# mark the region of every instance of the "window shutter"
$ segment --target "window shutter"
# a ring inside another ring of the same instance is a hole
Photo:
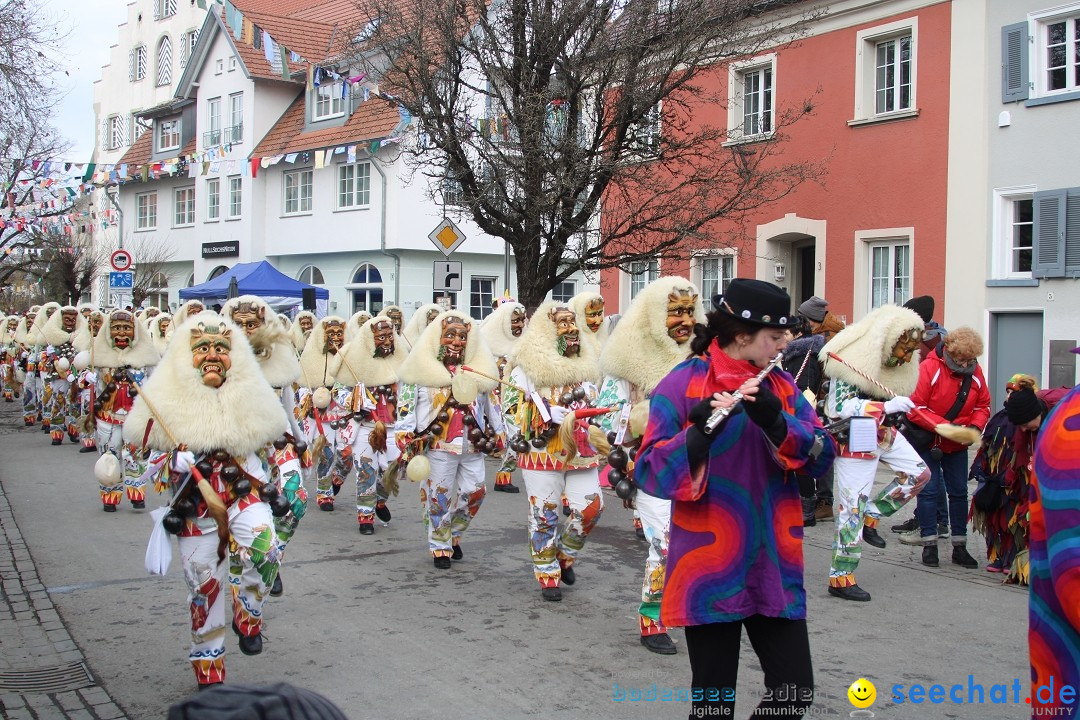
[[[1066,190],[1052,190],[1035,193],[1033,198],[1034,210],[1034,254],[1032,266],[1032,276],[1036,278],[1063,277],[1064,272],[1064,234],[1066,222]]]
[[[105,150],[110,149],[110,138],[109,134],[110,130],[109,125],[109,118],[108,117],[101,119],[100,136],[100,144],[99,146],[101,150]]]
[[[153,6],[154,19],[157,20],[161,19],[161,0],[154,0]]]
[[[135,50],[129,50],[128,58],[129,72],[129,81],[135,81]]]
[[[1029,64],[1028,41],[1028,26],[1027,22],[1023,22],[1002,27],[1002,101],[1006,103],[1025,100],[1029,97]]]
[[[1080,277],[1080,188],[1070,188],[1066,193],[1065,229],[1064,234],[1064,274],[1074,277]]]

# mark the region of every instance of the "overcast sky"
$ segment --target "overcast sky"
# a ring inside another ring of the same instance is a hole
[[[68,30],[64,45],[63,64],[69,75],[60,74],[57,83],[65,94],[53,123],[65,138],[71,142],[72,148],[64,159],[76,162],[88,162],[93,151],[95,135],[95,120],[93,112],[93,83],[101,78],[102,66],[109,60],[109,48],[117,42],[118,26],[126,19],[129,0],[44,0],[43,4],[47,13],[56,19],[61,32]]]

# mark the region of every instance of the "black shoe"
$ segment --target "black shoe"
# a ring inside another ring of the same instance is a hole
[[[435,568],[443,570],[451,568],[451,558],[446,556],[436,556],[433,561]]]
[[[333,484],[332,487],[332,492],[335,497],[338,495],[341,489],[342,485],[337,484]]]
[[[542,596],[545,601],[556,602],[560,602],[562,599],[562,592],[560,587],[547,587],[542,589]]]
[[[678,652],[675,645],[667,633],[661,633],[652,635],[640,637],[640,642],[650,651],[658,654],[667,655],[673,655]]]
[[[223,682],[219,681],[217,682],[207,683],[198,685],[198,692],[200,692],[224,685]]]
[[[57,438],[59,439],[54,439],[50,442],[53,446],[57,446],[62,445],[63,441],[63,438]]]
[[[325,512],[331,512],[335,509],[333,503],[318,503],[319,509]]]
[[[243,654],[251,656],[261,654],[263,643],[261,632],[253,636],[245,636],[240,633],[239,629],[234,621],[231,627],[238,636],[240,650]]]
[[[571,509],[569,505],[564,503],[562,511],[563,515],[569,517],[571,514]]]
[[[97,448],[94,446],[85,446],[79,449],[79,453],[84,453],[97,452]],[[200,685],[201,688],[205,686]]]
[[[571,565],[561,569],[561,583],[570,586],[574,585],[576,581],[576,573]]]
[[[375,505],[375,514],[378,519],[387,524],[392,518],[391,513],[385,503],[380,502]]]
[[[922,564],[929,567],[939,567],[938,549],[936,544],[929,545],[924,545],[922,553]]]
[[[145,501],[132,501],[132,509],[145,509]]]
[[[461,560],[463,557],[463,553],[459,545],[454,545],[453,550],[451,557],[452,560]]]
[[[913,531],[919,528],[918,520],[914,517],[913,517],[903,523],[891,526],[891,531],[898,533],[904,533]]]
[[[815,513],[817,504],[816,498],[801,498],[803,518],[803,527],[811,527],[816,526],[816,517]]]
[[[509,493],[513,494],[521,492],[519,488],[510,483],[504,484],[498,484],[494,485],[494,491]]]
[[[874,528],[866,527],[864,526],[862,533],[863,540],[868,544],[881,549],[886,548],[886,541]]]
[[[978,567],[978,563],[968,552],[965,546],[959,545],[954,545],[952,555],[952,562],[966,568],[973,569]]]
[[[116,505],[103,504],[103,511],[109,513],[115,513],[117,510]]]
[[[646,540],[646,535],[643,527],[635,527],[635,533],[636,537],[641,540]]]
[[[866,602],[871,600],[870,594],[861,588],[857,584],[844,588],[829,586],[828,591],[832,596],[847,600],[862,602]]]
[[[372,523],[360,523],[359,526],[359,534],[364,535],[374,535],[374,528]]]
[[[279,597],[283,595],[283,584],[281,578],[280,569],[268,594],[273,597]]]

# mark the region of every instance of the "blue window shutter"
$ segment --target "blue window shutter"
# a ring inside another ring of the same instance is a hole
[[[1066,191],[1065,228],[1064,233],[1064,271],[1066,275],[1073,277],[1080,277],[1080,188],[1071,188]]]
[[[1034,254],[1032,266],[1032,276],[1036,278],[1063,277],[1065,267],[1064,246],[1066,219],[1066,189],[1035,192],[1033,200],[1034,208],[1034,225],[1033,230]]]
[[[1002,102],[1007,103],[1025,100],[1029,97],[1029,64],[1028,41],[1028,26],[1026,22],[1006,26],[1002,27]]]

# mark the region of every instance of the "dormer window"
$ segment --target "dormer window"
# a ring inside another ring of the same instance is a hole
[[[317,121],[329,119],[344,115],[345,109],[345,100],[343,96],[343,83],[338,81],[333,83],[325,83],[314,89],[314,107],[312,120]]]
[[[179,149],[181,136],[180,129],[180,118],[161,121],[157,122],[157,152],[163,152]]]

